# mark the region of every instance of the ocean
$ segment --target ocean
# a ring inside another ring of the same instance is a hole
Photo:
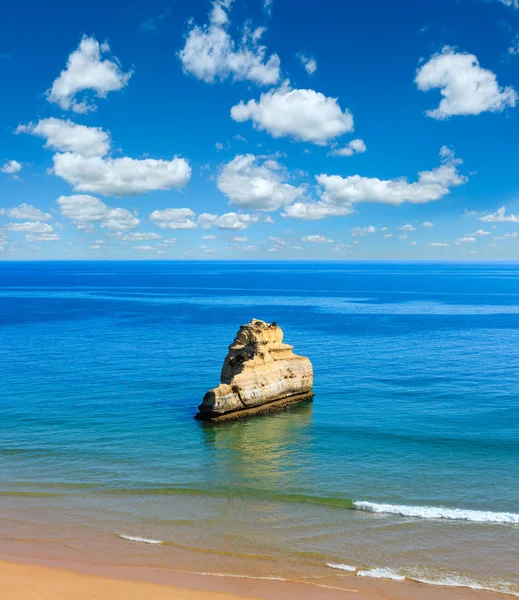
[[[474,588],[519,595],[519,263],[178,262],[1,262],[0,269],[0,508],[3,519],[0,546],[6,552],[76,559],[88,555],[108,564],[152,565],[189,571],[301,581],[338,587],[359,578],[411,579],[429,584]],[[309,356],[315,368],[314,401],[277,413],[216,425],[203,424],[192,419],[205,392],[218,384],[222,362],[239,326],[253,318],[278,322],[296,353]]]

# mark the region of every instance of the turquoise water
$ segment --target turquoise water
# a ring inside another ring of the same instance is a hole
[[[484,586],[519,591],[519,448],[519,264],[265,263],[149,262],[127,263],[4,263],[0,264],[0,505],[10,520],[9,537],[17,539],[16,522],[89,527],[88,535],[137,537],[243,559],[225,567],[276,577],[310,564],[320,573],[327,563],[350,566],[383,576],[403,576],[445,582],[484,582]],[[254,317],[279,323],[296,352],[311,357],[315,372],[315,401],[282,413],[212,427],[192,420],[204,392],[217,384],[223,359],[239,325]],[[144,546],[119,538],[111,551],[146,552]],[[156,551],[167,563],[169,547],[163,544]]]

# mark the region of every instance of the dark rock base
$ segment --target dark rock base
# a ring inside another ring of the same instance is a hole
[[[206,422],[215,423],[234,420],[246,417],[280,411],[293,404],[306,401],[311,401],[315,394],[311,391],[276,400],[260,405],[246,409],[226,413],[206,412],[201,411],[195,415],[195,419]]]

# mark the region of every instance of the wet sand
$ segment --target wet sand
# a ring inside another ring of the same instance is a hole
[[[502,600],[510,596],[482,591],[424,586],[413,582],[365,581],[349,576],[344,576],[340,590],[318,585],[218,576],[148,567],[104,565],[31,557],[11,557],[0,554],[0,597],[4,600],[70,600],[119,600],[164,600],[172,598],[184,600],[343,600]]]

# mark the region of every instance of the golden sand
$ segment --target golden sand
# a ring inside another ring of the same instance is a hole
[[[340,590],[288,582],[254,581],[247,579],[218,578],[213,576],[174,575],[174,580],[165,570],[149,568],[90,565],[82,563],[61,562],[56,566],[48,566],[48,561],[24,558],[22,563],[0,560],[0,600],[257,600],[491,600],[504,600],[510,596],[464,589],[453,589],[412,584],[397,584],[385,581],[359,582],[358,589]]]

